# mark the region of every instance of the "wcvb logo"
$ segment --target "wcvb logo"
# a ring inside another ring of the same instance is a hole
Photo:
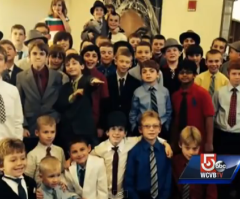
[[[215,168],[215,164],[217,159],[216,154],[201,154],[200,161],[200,172],[216,172]]]

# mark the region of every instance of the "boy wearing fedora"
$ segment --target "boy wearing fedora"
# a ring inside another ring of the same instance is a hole
[[[47,44],[48,40],[45,36],[42,35],[39,31],[35,30],[30,30],[27,35],[25,42],[24,40],[25,47],[26,45],[29,49],[31,45],[31,44],[35,42],[36,41],[40,40]],[[27,70],[27,69],[31,68],[31,65],[29,57],[25,57],[27,58],[24,58],[18,61],[16,65],[23,70]]]
[[[180,88],[180,83],[178,79],[177,68],[178,68],[179,60],[180,55],[182,51],[182,47],[175,39],[171,38],[170,38],[166,40],[165,48],[164,46],[161,50],[161,51],[163,55],[166,59],[166,64],[162,66],[161,71],[162,69],[163,77],[163,84],[169,91],[171,97],[172,95],[172,94]]]
[[[104,17],[107,13],[107,9],[103,3],[104,2],[99,1],[95,1],[95,2],[91,9],[90,8],[90,13],[93,15],[94,19],[90,20],[84,27],[84,29],[81,35],[82,40],[86,40],[87,39],[93,41],[95,41],[96,37],[100,35],[104,36],[108,36],[108,27],[107,22]]]
[[[239,60],[240,58],[240,41],[237,41],[231,44],[229,44],[230,49],[229,56],[229,61],[223,64],[220,68],[220,72],[222,72],[226,77],[230,77],[228,75],[228,71],[229,63],[234,60]]]
[[[185,54],[186,50],[189,46],[194,44],[199,45],[201,40],[199,35],[193,31],[191,30],[189,30],[185,32],[180,35],[179,40],[182,45],[184,50],[183,55],[183,57],[181,57],[181,61],[184,57],[185,59]]]

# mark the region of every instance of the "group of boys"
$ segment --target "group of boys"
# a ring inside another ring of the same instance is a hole
[[[200,36],[192,31],[183,32],[179,38],[181,45],[173,38],[166,39],[161,35],[151,36],[134,33],[129,36],[127,41],[123,38],[124,32],[119,26],[120,16],[116,14],[108,14],[114,19],[118,19],[118,23],[111,22],[110,32],[111,40],[107,36],[107,30],[102,35],[101,30],[108,24],[103,17],[107,10],[102,3],[96,1],[91,10],[95,19],[86,25],[82,35],[84,39],[80,48],[80,55],[72,48],[73,42],[71,33],[58,32],[53,39],[54,45],[48,50],[47,42],[50,38],[49,29],[44,23],[39,23],[27,34],[23,26],[17,24],[11,28],[12,42],[8,40],[0,41],[0,105],[0,168],[3,173],[0,182],[3,198],[29,199],[34,198],[68,198],[101,199],[114,198],[149,199],[230,198],[233,186],[216,187],[216,185],[178,185],[178,179],[191,157],[202,152],[215,152],[219,154],[239,154],[238,145],[240,139],[239,112],[237,104],[240,86],[240,41],[230,44],[229,61],[225,55],[228,44],[224,38],[215,38],[204,60]],[[80,80],[84,76],[94,87],[90,89],[82,89]],[[63,84],[69,86],[69,93],[63,92]],[[108,139],[99,144],[105,137],[104,130]],[[171,163],[172,149],[175,154]],[[70,159],[65,163],[66,155]]]

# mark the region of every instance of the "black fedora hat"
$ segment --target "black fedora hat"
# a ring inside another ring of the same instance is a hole
[[[180,35],[179,40],[182,45],[184,41],[186,38],[192,38],[195,42],[198,46],[199,45],[201,41],[200,36],[198,34],[191,30],[189,30],[185,32]]]
[[[93,6],[90,10],[90,13],[93,15],[95,8],[100,7],[103,9],[105,15],[107,13],[107,9],[103,3],[103,2],[97,0],[97,2],[96,0]]]
[[[3,34],[0,30],[0,41],[3,37]]]

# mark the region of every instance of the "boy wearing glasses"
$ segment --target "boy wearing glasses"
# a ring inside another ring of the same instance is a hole
[[[211,152],[213,149],[213,123],[214,109],[211,97],[208,91],[194,83],[194,79],[197,74],[197,64],[193,61],[187,60],[183,60],[178,67],[179,72],[178,77],[181,83],[181,87],[178,91],[174,93],[172,97],[172,101],[174,113],[174,123],[172,131],[172,142],[175,153],[180,152],[178,145],[179,136],[181,131],[187,126],[195,126],[201,133],[203,144],[201,145],[200,152]]]
[[[171,189],[171,161],[167,157],[164,151],[164,147],[157,138],[161,130],[161,121],[159,116],[156,112],[152,111],[145,111],[141,116],[139,124],[140,124],[139,130],[142,135],[142,139],[129,151],[128,156],[126,167],[124,182],[124,190],[128,190],[128,198],[135,199],[168,199],[170,195]]]
[[[148,60],[140,63],[140,68],[141,76],[143,81],[143,85],[135,90],[132,101],[132,105],[131,110],[129,116],[130,123],[131,125],[132,131],[136,132],[138,126],[137,122],[143,113],[148,110],[152,110],[156,112],[159,116],[161,120],[162,124],[162,133],[161,137],[168,139],[169,137],[168,133],[169,127],[171,120],[171,116],[172,110],[169,92],[165,87],[159,85],[157,81],[159,77],[159,66],[154,60]]]

